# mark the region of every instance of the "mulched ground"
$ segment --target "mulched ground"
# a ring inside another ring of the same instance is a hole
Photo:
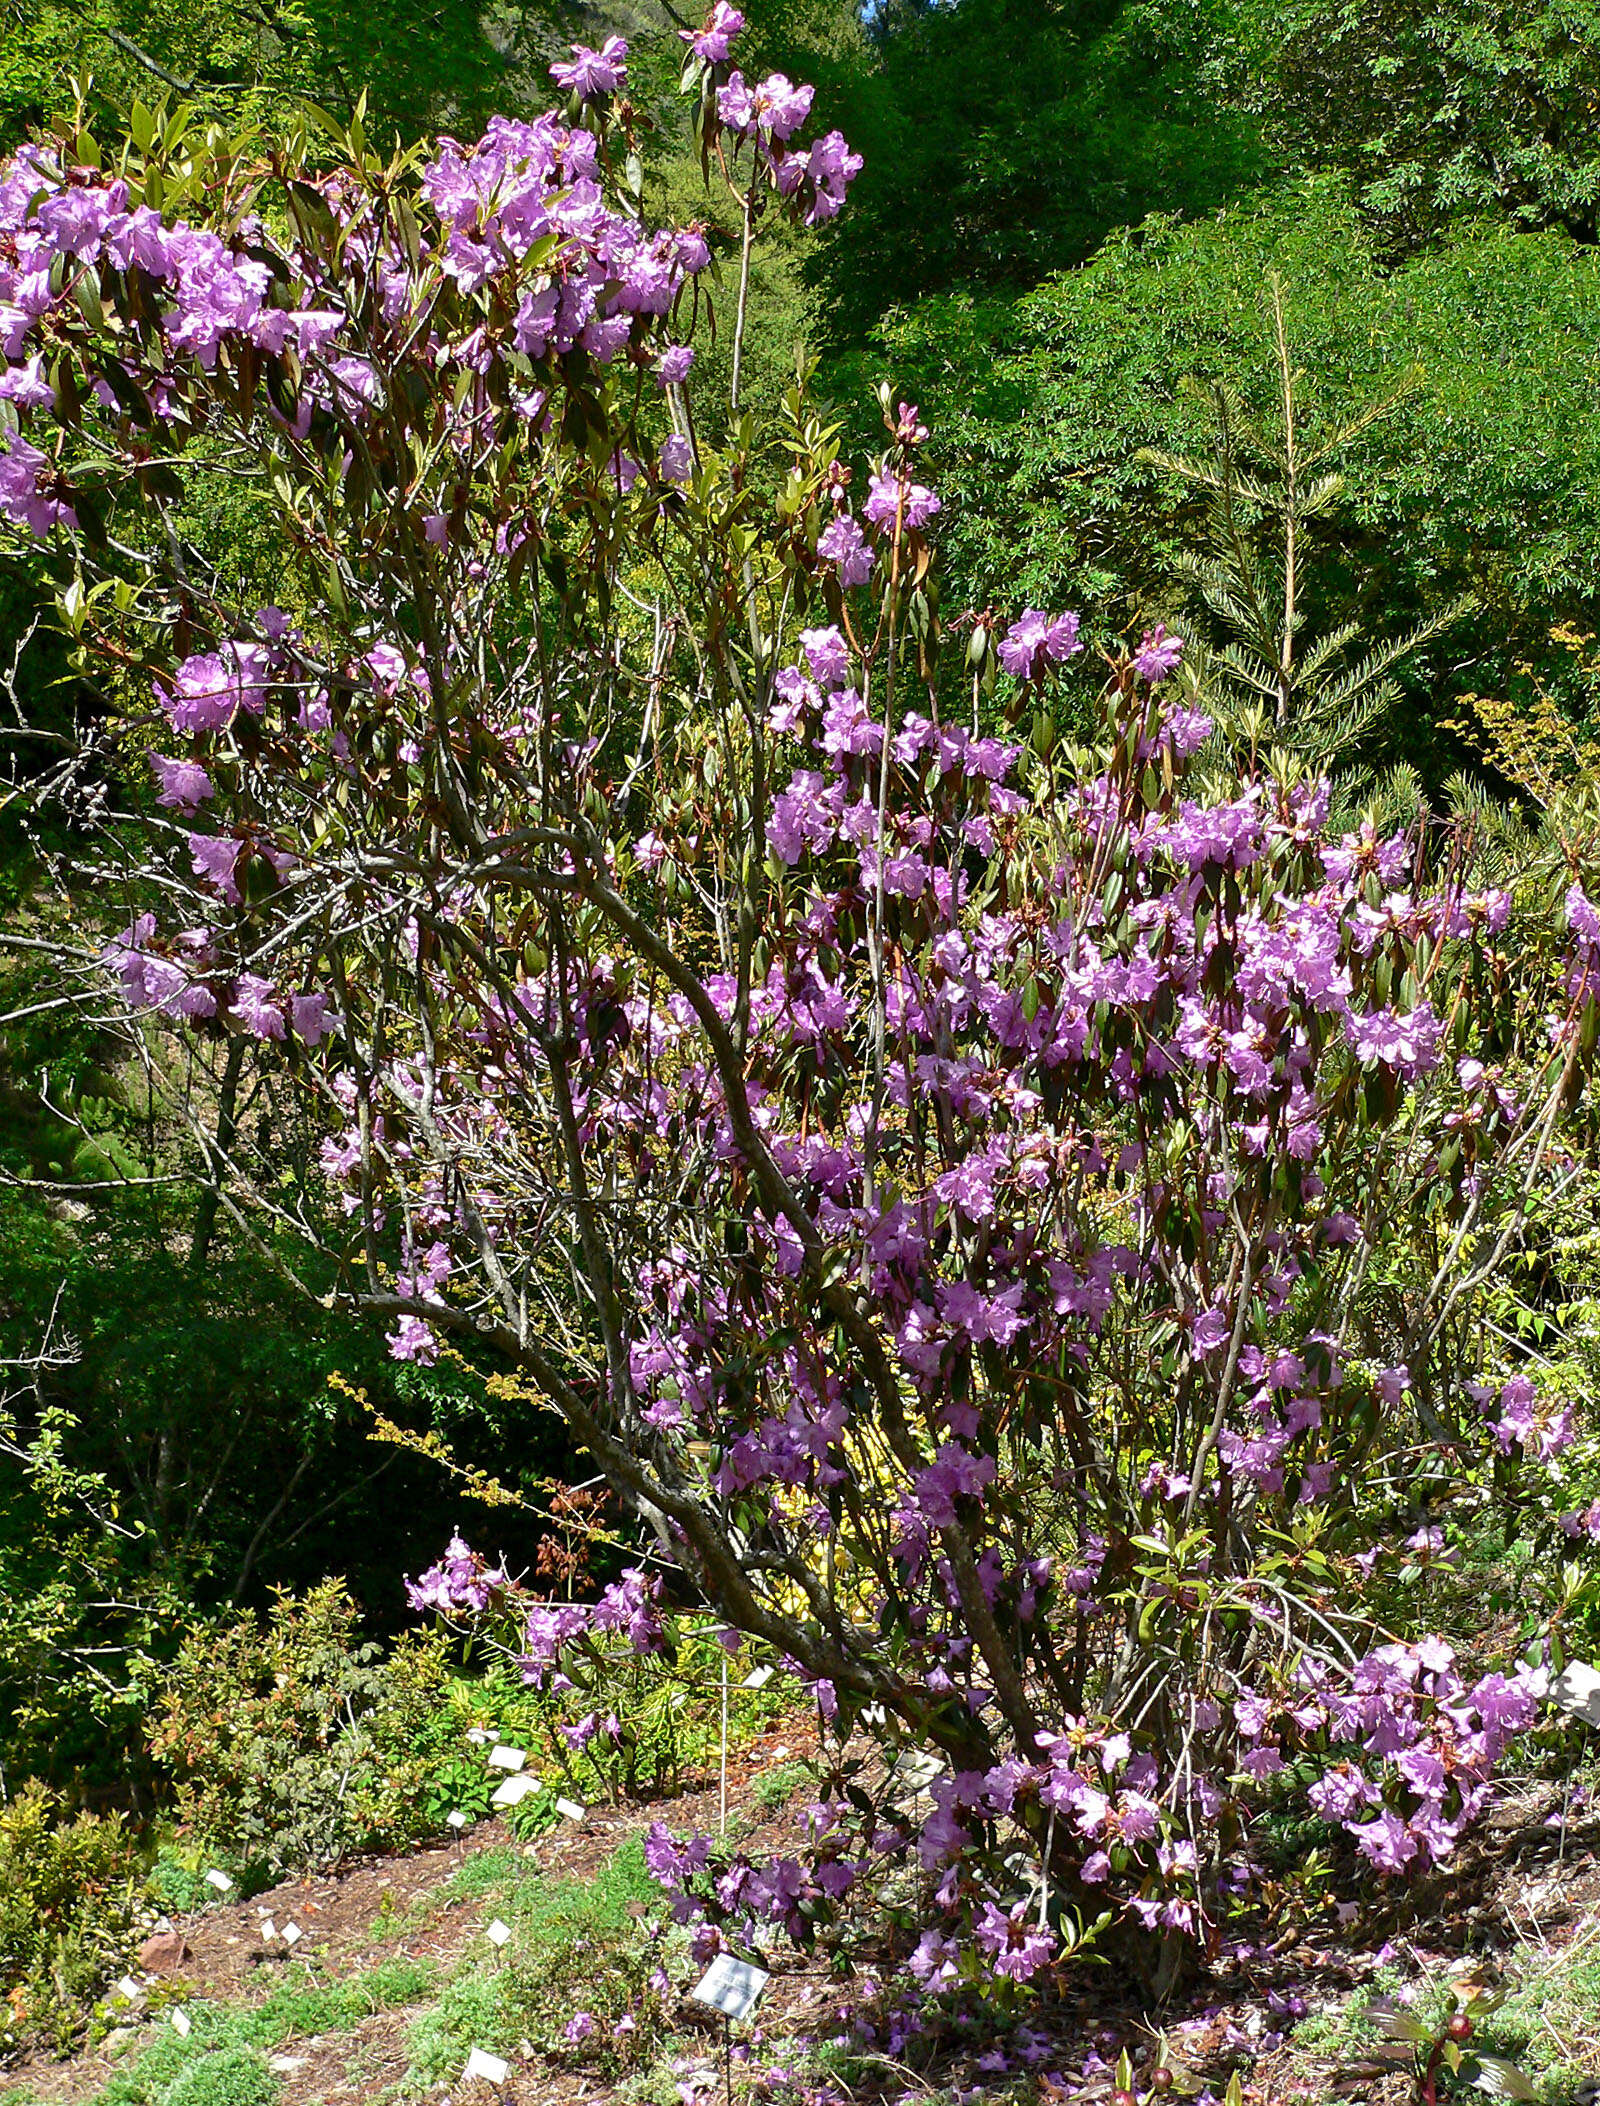
[[[1431,1979],[1470,1959],[1478,1972],[1600,1940],[1600,1824],[1560,1828],[1556,1788],[1532,1783],[1469,1839],[1448,1875],[1366,1899],[1348,1924],[1331,1905],[1326,1922],[1232,1951],[1192,1993],[1159,2016],[1174,2050],[1197,2075],[1221,2089],[1231,2068],[1243,2064],[1248,2106],[1347,2099],[1365,2106],[1409,2106],[1411,2079],[1361,2064],[1314,2063],[1287,2038],[1301,2016],[1336,2011],[1386,1963]],[[428,1960],[447,1973],[483,1934],[484,1902],[444,1893],[460,1863],[486,1849],[516,1845],[500,1821],[478,1824],[462,1842],[362,1863],[177,1921],[191,1952],[172,1984],[189,1997],[238,2005],[260,2003],[281,1979],[281,1944],[263,1946],[261,1918],[302,1929],[294,1957],[327,1981],[347,1978],[397,1956]],[[1155,2037],[1134,1986],[1104,1967],[1074,1969],[1062,2000],[1037,2024],[1031,2087],[1042,2106],[1093,2106],[1114,2088],[1108,2061],[1125,2045],[1142,2061]],[[377,2012],[351,2030],[289,2042],[274,2059],[288,2106],[342,2106],[391,2093],[408,2066],[407,2035],[422,2007]],[[585,1878],[654,1818],[715,1832],[719,1794],[713,1783],[654,1807],[600,1808],[525,1848],[551,1878]],[[827,2036],[853,1988],[830,1977],[825,1962],[797,1954],[780,1960],[736,2083],[743,2094],[795,2033]],[[609,2106],[619,2095],[605,2085],[530,2059],[516,2062],[502,2092],[482,2085],[439,2087],[451,2106]],[[755,1844],[781,1845],[791,1833],[791,1814],[761,1812],[752,1792],[758,1778],[809,1753],[808,1732],[794,1722],[751,1742],[730,1762],[729,1809],[755,1823]],[[62,2063],[37,2059],[4,2072],[0,2090],[19,2088],[52,2106],[79,2106],[102,2087],[115,2065],[102,2053]],[[704,2043],[676,2074],[712,2103],[722,2098],[719,2036],[712,2017],[686,2005],[683,2030]],[[932,2082],[965,2084],[977,2102],[998,2083],[977,2046],[932,2074],[872,2096],[917,2097]],[[1600,2011],[1587,2039],[1562,2041],[1565,2054],[1594,2071],[1595,2089],[1573,2106],[1600,2106]]]

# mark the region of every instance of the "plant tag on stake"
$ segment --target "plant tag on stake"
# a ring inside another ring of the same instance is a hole
[[[524,1773],[507,1778],[491,1796],[491,1805],[498,1807],[512,1807],[520,1803],[523,1798],[542,1789],[539,1778]]]
[[[497,1918],[487,1927],[485,1935],[496,1947],[503,1947],[509,1940],[512,1935],[510,1929],[504,1922]]]
[[[260,1933],[263,1943],[270,1943],[274,1941],[277,1935],[276,1928],[272,1918],[263,1918],[260,1927]]]
[[[234,1883],[228,1874],[213,1868],[205,1873],[205,1881],[221,1894],[226,1894],[232,1890]]]
[[[506,2061],[475,2048],[470,2053],[463,2075],[463,2081],[481,2079],[495,2086],[504,2085],[510,2068]]]
[[[118,1994],[129,2003],[137,2003],[144,1999],[145,1991],[141,1985],[128,1976],[124,1976],[115,1985]]]
[[[285,1925],[281,1934],[283,1942],[288,1946],[292,1947],[299,1942],[303,1934],[299,1927],[292,1922]]]
[[[468,1825],[468,1815],[459,1809],[449,1813],[446,1818],[447,1825],[459,1833]]]
[[[581,1823],[586,1817],[586,1809],[581,1805],[567,1798],[556,1798],[555,1808],[558,1813],[570,1821]]]
[[[723,1953],[714,1960],[704,1976],[690,1993],[692,1998],[713,2008],[732,2022],[742,2021],[754,2009],[771,1977],[765,1969]]]
[[[487,1759],[490,1766],[513,1772],[522,1771],[526,1760],[525,1750],[502,1744],[491,1748]]]
[[[180,2008],[174,2008],[170,2014],[171,2026],[181,2037],[187,2038],[192,2030],[191,2022],[186,2012]]]
[[[740,1686],[746,1690],[758,1690],[764,1687],[773,1677],[775,1671],[771,1664],[757,1666],[744,1679]]]

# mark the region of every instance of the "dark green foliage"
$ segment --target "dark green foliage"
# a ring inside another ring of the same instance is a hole
[[[519,100],[528,77],[539,94],[547,51],[581,23],[582,10],[564,0],[512,0],[487,8],[454,0],[308,0],[258,7],[223,0],[5,0],[0,12],[0,144],[9,144],[66,102],[70,78],[94,77],[96,102],[125,111],[134,99],[185,94],[216,114],[278,121],[303,97],[346,117],[365,89],[374,135],[411,137],[435,124],[470,133],[495,109]]]
[[[885,327],[891,369],[939,433],[953,602],[1087,606],[1102,636],[1178,610],[1181,561],[1206,542],[1205,500],[1140,453],[1205,451],[1215,419],[1205,394],[1221,383],[1269,422],[1279,384],[1268,279],[1278,273],[1308,446],[1414,377],[1415,388],[1340,454],[1345,490],[1312,532],[1317,587],[1305,610],[1310,634],[1355,618],[1369,643],[1406,631],[1469,591],[1480,611],[1410,662],[1402,752],[1437,778],[1455,759],[1431,731],[1463,688],[1496,693],[1525,661],[1547,657],[1549,629],[1600,610],[1600,418],[1590,377],[1600,352],[1600,261],[1562,235],[1479,230],[1389,273],[1344,186],[1330,180],[1283,187],[1194,225],[1158,220],[1110,241],[1092,263],[1015,302],[961,296],[924,304]]]
[[[1084,259],[1116,228],[1156,210],[1204,213],[1259,176],[1264,165],[1254,118],[1220,103],[1215,80],[1228,15],[1220,0],[1076,0],[963,0],[957,6],[889,5],[875,17],[878,69],[864,79],[840,117],[868,164],[823,264],[837,336],[857,338],[886,307],[961,286],[1024,285]]]
[[[1247,0],[1241,10],[1252,64],[1243,83],[1244,97],[1257,105],[1285,153],[1322,167],[1348,170],[1387,242],[1415,247],[1455,220],[1491,214],[1522,226],[1562,228],[1580,240],[1594,242],[1600,220],[1600,134],[1594,118],[1600,94],[1600,6],[1585,0],[1289,0],[1287,5]]]

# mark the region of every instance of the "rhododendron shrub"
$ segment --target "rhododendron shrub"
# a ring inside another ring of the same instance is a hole
[[[559,68],[567,111],[380,164],[354,133],[329,160],[159,125],[113,162],[80,135],[25,151],[0,183],[0,507],[61,565],[63,616],[103,683],[127,789],[89,853],[125,911],[114,940],[75,965],[88,999],[112,983],[136,1024],[220,1063],[238,1041],[292,1080],[321,1129],[322,1202],[291,1192],[237,1132],[202,1136],[230,1208],[283,1252],[299,1238],[411,1362],[467,1345],[552,1407],[640,1520],[651,1557],[592,1609],[530,1602],[459,1543],[418,1588],[419,1607],[517,1620],[511,1643],[540,1682],[599,1630],[658,1645],[662,1573],[790,1664],[829,1728],[937,1749],[944,1765],[920,1785],[842,1762],[789,1857],[761,1866],[658,1834],[651,1862],[708,1932],[775,1922],[796,1935],[905,1878],[926,1915],[911,1970],[934,1989],[977,1972],[1028,1981],[1091,1928],[1127,1930],[1170,1966],[1250,1883],[1252,1811],[1293,1773],[1383,1873],[1446,1858],[1540,1694],[1531,1669],[1467,1663],[1425,1629],[1382,1631],[1362,1605],[1368,1576],[1443,1550],[1407,1511],[1419,1441],[1445,1451],[1445,1490],[1481,1463],[1548,1471],[1571,1432],[1528,1368],[1484,1363],[1471,1300],[1537,1201],[1593,1049],[1600,922],[1580,881],[1563,905],[1478,889],[1462,831],[1329,829],[1327,787],[1264,755],[1232,773],[1182,682],[1182,641],[1156,629],[1094,671],[1074,617],[1038,608],[965,619],[941,660],[927,429],[886,391],[883,453],[854,471],[800,383],[773,434],[696,413],[693,338],[709,313],[705,232],[648,225],[616,40]],[[766,218],[828,219],[856,166],[842,140],[802,143],[808,92],[736,71],[737,10],[719,6],[685,55],[708,170],[739,203],[739,283]],[[200,490],[247,488],[283,552],[277,604],[245,603],[184,529]],[[1098,733],[1081,751],[1049,740],[1055,695],[1103,689]],[[1025,749],[996,728],[1029,713],[1040,731]]]

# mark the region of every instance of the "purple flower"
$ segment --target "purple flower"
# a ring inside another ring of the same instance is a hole
[[[552,63],[548,71],[559,86],[585,99],[621,92],[626,84],[627,42],[614,34],[597,51],[580,44],[572,44],[572,61]]]
[[[680,385],[687,379],[695,358],[695,351],[691,346],[678,345],[668,347],[659,355],[654,368],[655,378],[661,387]]]
[[[320,992],[293,995],[290,1000],[290,1022],[294,1035],[308,1046],[314,1046],[332,1031],[336,1020],[331,1013],[327,997]]]
[[[733,132],[766,140],[786,141],[808,116],[815,91],[811,85],[794,85],[782,74],[772,74],[753,88],[747,86],[741,73],[736,70],[718,94],[718,114],[721,122]]]
[[[696,56],[712,66],[727,62],[732,41],[745,27],[745,18],[742,12],[725,0],[716,0],[699,32],[684,30],[679,31],[679,38],[690,45]]]
[[[1378,1871],[1395,1874],[1403,1869],[1418,1855],[1418,1844],[1407,1822],[1386,1807],[1371,1823],[1352,1825],[1350,1831],[1362,1853]]]
[[[57,523],[76,526],[76,516],[64,500],[48,494],[46,487],[55,472],[47,457],[19,435],[0,424],[0,514],[18,525],[25,526],[38,538],[44,538]]]
[[[160,784],[157,801],[160,806],[192,811],[214,795],[212,782],[205,768],[196,761],[151,753],[146,757]]]
[[[1041,680],[1051,665],[1063,662],[1081,648],[1078,640],[1079,620],[1073,613],[1052,617],[1030,608],[1013,624],[999,644],[998,653],[1002,667],[1014,676],[1022,679]]]
[[[990,1956],[996,1972],[1016,1981],[1026,1981],[1052,1960],[1056,1947],[1054,1935],[1046,1928],[1028,1924],[1026,1904],[1020,1904],[1007,1916],[992,1904],[986,1904],[975,1930],[976,1941]]]
[[[1133,667],[1140,677],[1152,685],[1165,681],[1178,665],[1184,648],[1183,639],[1168,634],[1164,625],[1158,623],[1154,629],[1144,633],[1139,650],[1134,654]]]
[[[805,652],[811,673],[824,689],[844,688],[849,682],[850,666],[848,648],[842,635],[835,625],[801,632],[800,642]]]
[[[239,838],[224,836],[206,836],[191,832],[188,836],[194,872],[230,903],[237,904],[241,897],[237,881],[237,866],[245,844]]]
[[[865,584],[875,563],[875,553],[867,543],[859,523],[848,513],[841,513],[834,518],[818,539],[818,556],[838,567],[841,584],[847,589]]]
[[[171,689],[159,688],[157,697],[175,729],[190,733],[226,727],[239,707],[257,713],[263,708],[270,674],[270,657],[263,646],[245,641],[225,645],[219,652],[191,655],[178,666]]]
[[[864,514],[870,523],[887,532],[893,531],[898,518],[907,531],[919,531],[941,508],[940,500],[931,490],[910,480],[875,474],[872,479]]]
[[[1346,1034],[1357,1056],[1363,1062],[1376,1061],[1395,1068],[1400,1075],[1409,1080],[1431,1071],[1437,1064],[1437,1049],[1443,1029],[1430,1004],[1424,1001],[1406,1015],[1391,1009],[1351,1015],[1346,1022]]]
[[[282,1040],[286,1034],[286,1020],[283,1008],[275,998],[273,982],[245,972],[239,976],[232,1004],[235,1015],[251,1035],[264,1040]]]
[[[674,434],[664,441],[660,450],[659,465],[663,479],[676,483],[686,483],[692,478],[695,466],[694,451],[691,441],[685,436]]]

